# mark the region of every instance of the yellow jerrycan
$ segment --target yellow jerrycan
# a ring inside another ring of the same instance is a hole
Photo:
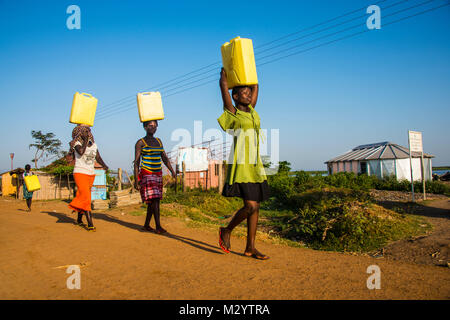
[[[227,74],[228,86],[230,89],[236,86],[247,85],[253,85],[258,83],[255,60],[252,41],[251,39],[237,37],[222,45],[221,49],[223,66]]]
[[[27,189],[29,192],[33,192],[41,189],[41,186],[39,181],[37,175],[31,175],[29,176],[25,176],[24,179],[25,184]]]
[[[159,120],[164,119],[164,113],[162,105],[162,101],[160,92],[143,92],[137,94],[137,98],[138,110],[141,123],[142,122],[153,120]]]
[[[94,125],[94,121],[98,100],[90,94],[86,93],[82,93],[76,92],[73,99],[72,108],[69,123],[82,124],[92,126]]]

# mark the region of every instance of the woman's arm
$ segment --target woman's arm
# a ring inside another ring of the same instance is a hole
[[[221,69],[221,70],[219,83],[221,91],[224,108],[225,108],[229,111],[235,115],[236,111],[232,103],[232,100],[229,92],[227,78],[226,73],[224,68]]]
[[[84,154],[87,147],[88,141],[89,141],[88,137],[83,137],[83,140],[82,145],[77,145],[73,148],[80,154],[81,157]]]
[[[139,169],[141,154],[142,147],[143,143],[141,139],[139,139],[135,145],[135,151],[134,170],[134,177],[135,177],[134,181],[135,189],[138,190],[139,190],[138,178],[139,173]]]
[[[105,170],[106,172],[109,169],[107,165],[104,162],[100,155],[99,151],[97,149],[96,160]]]
[[[161,155],[161,158],[163,162],[169,170],[171,172],[172,176],[172,177],[176,178],[176,173],[174,169],[173,169],[169,160],[164,150],[163,151]],[[161,145],[162,149],[163,147],[162,140],[158,139],[160,141]]]
[[[257,102],[258,96],[259,86],[260,85],[256,84],[251,86],[250,87],[252,91],[252,95],[251,102],[252,107],[255,108]]]

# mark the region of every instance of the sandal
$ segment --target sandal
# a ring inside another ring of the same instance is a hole
[[[221,227],[219,229],[219,245],[224,252],[229,253],[231,252],[229,251],[230,245],[226,246],[224,240],[223,242],[222,233],[222,229],[225,229]]]
[[[144,226],[140,229],[142,230],[150,232],[155,232],[155,229],[151,228],[153,227],[148,226]]]
[[[157,234],[166,234],[167,232],[165,229],[161,228],[160,229],[156,229],[155,232]]]

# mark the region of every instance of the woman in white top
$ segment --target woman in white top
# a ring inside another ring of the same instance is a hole
[[[83,227],[82,217],[85,213],[88,225],[86,230],[95,231],[95,227],[93,225],[91,209],[91,190],[95,177],[95,170],[94,168],[96,160],[105,170],[108,170],[108,166],[103,162],[92,134],[89,126],[83,125],[79,125],[73,129],[72,136],[73,140],[70,142],[71,150],[75,158],[75,164],[73,173],[76,185],[77,185],[77,195],[69,205],[70,208],[78,212],[78,216],[77,223]]]

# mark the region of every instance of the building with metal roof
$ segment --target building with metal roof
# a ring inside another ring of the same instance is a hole
[[[393,175],[399,180],[407,179],[411,181],[411,162],[412,162],[412,173],[414,180],[422,180],[422,158],[420,153],[416,152],[412,152],[411,156],[412,160],[410,161],[409,149],[399,145],[387,141],[385,142],[362,145],[356,147],[342,155],[334,158],[325,162],[327,165],[328,173],[332,174],[340,172],[353,172],[356,174],[362,174],[375,175],[381,178]],[[432,164],[431,159],[435,157],[429,154],[423,153],[423,161],[424,173],[426,180],[431,180],[432,174]]]

